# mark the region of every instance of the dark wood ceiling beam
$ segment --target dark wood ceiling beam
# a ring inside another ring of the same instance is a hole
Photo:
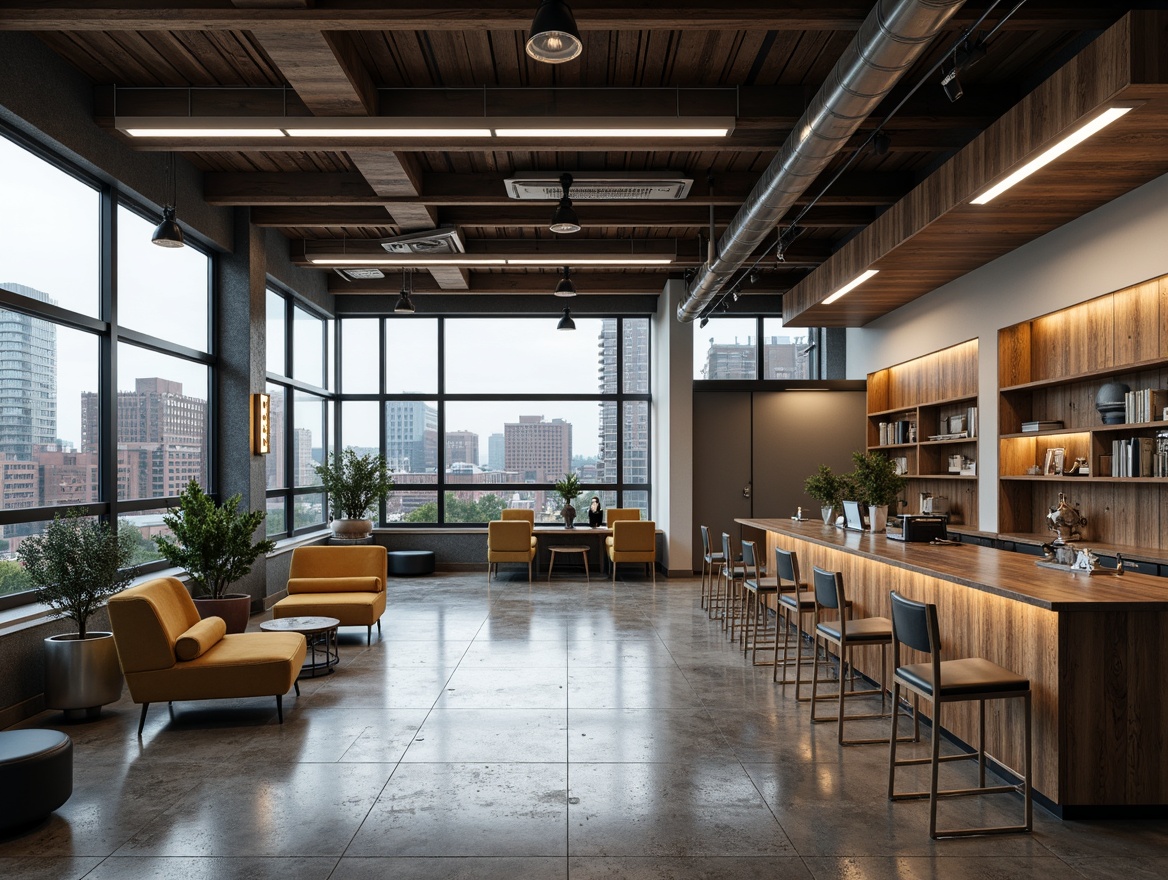
[[[204,199],[214,206],[313,206],[328,207],[415,204],[442,206],[466,205],[508,207],[527,205],[554,206],[554,201],[524,203],[507,197],[503,183],[504,173],[458,174],[423,174],[421,193],[418,197],[377,195],[362,174],[349,172],[209,172],[204,174]],[[820,202],[819,206],[879,206],[895,203],[913,184],[913,177],[907,174],[850,173],[843,175]],[[695,179],[690,196],[683,202],[618,202],[614,201],[578,202],[577,207],[623,204],[645,207],[739,206],[757,181],[758,175],[745,173],[728,173],[715,176],[713,195],[705,179]],[[819,192],[815,186],[809,192]]]
[[[584,31],[637,30],[702,30],[855,31],[871,10],[871,0],[834,0],[822,3],[811,0],[756,0],[720,5],[704,0],[672,0],[668,3],[632,5],[619,0],[577,0],[572,4],[578,25]],[[526,31],[534,14],[533,3],[510,0],[483,0],[473,3],[444,0],[392,4],[337,0],[311,8],[264,8],[262,12],[264,22],[327,31],[362,30],[384,31],[495,30]],[[188,0],[110,4],[75,0],[27,0],[7,5],[0,14],[0,30],[127,31],[182,30],[250,30],[260,14],[256,10]],[[1105,27],[1116,20],[1115,4],[1092,0],[1030,0],[1003,27],[1009,30],[1061,29],[1074,30]],[[980,9],[959,10],[946,27],[952,31],[973,23]]]
[[[709,222],[708,207],[672,205],[665,212],[659,207],[640,207],[630,205],[614,208],[603,202],[581,203],[578,213],[582,229],[601,229],[635,227],[639,229],[704,228]],[[251,222],[257,226],[279,228],[329,228],[386,226],[387,211],[377,206],[298,206],[294,207],[257,207],[252,210]],[[518,203],[514,206],[451,206],[438,209],[437,224],[472,227],[522,228],[544,228],[550,218],[551,208],[545,203],[526,204]],[[816,205],[799,225],[809,228],[850,229],[864,226],[876,219],[875,209],[863,206],[837,206],[821,207]],[[737,208],[724,206],[715,209],[715,228],[723,228],[730,222]]]

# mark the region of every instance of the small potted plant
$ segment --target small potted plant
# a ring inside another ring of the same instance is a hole
[[[228,593],[229,586],[247,574],[258,557],[275,549],[275,543],[270,540],[254,541],[254,536],[266,517],[265,511],[240,511],[241,494],[235,494],[220,506],[204,492],[196,480],[191,480],[179,497],[179,508],[164,515],[163,520],[174,539],[158,534],[153,539],[161,554],[170,564],[186,571],[190,578],[194,600],[202,617],[218,616],[225,620],[228,632],[239,633],[245,630],[250,613],[251,597],[245,593]]]
[[[869,507],[870,528],[874,532],[879,532],[885,529],[888,511],[888,507],[896,502],[907,483],[904,477],[898,474],[895,463],[885,455],[877,452],[855,451],[852,456],[855,467],[851,477],[859,497],[855,499]]]
[[[573,505],[574,500],[582,493],[578,476],[573,473],[568,473],[559,481],[554,484],[554,488],[564,501],[564,506],[561,511],[565,524],[565,528],[570,529],[574,528],[574,520],[576,516],[576,511]]]
[[[112,633],[89,631],[88,620],[108,597],[126,588],[133,576],[126,568],[133,550],[121,541],[108,523],[85,517],[76,511],[55,516],[41,535],[24,538],[16,553],[37,590],[36,600],[47,605],[57,614],[74,622],[77,632],[51,636],[45,639],[45,706],[65,710],[66,718],[99,717],[102,706],[116,701],[122,693],[123,678]]]
[[[340,452],[335,453],[324,464],[315,466],[315,470],[328,494],[330,506],[334,514],[331,524],[332,533],[338,538],[357,539],[368,537],[374,525],[367,515],[373,506],[384,501],[393,488],[392,472],[383,456],[360,455],[350,446]]]
[[[825,525],[831,525],[834,521],[836,512],[841,506],[845,494],[846,480],[841,476],[835,475],[829,466],[821,464],[816,473],[808,477],[804,483],[804,490],[807,495],[821,503],[821,514]]]

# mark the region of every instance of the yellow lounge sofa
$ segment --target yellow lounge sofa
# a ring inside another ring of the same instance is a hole
[[[142,733],[150,702],[276,696],[278,715],[282,724],[282,695],[294,687],[306,655],[306,637],[297,633],[256,633],[226,634],[226,625],[220,617],[201,618],[185,586],[176,578],[157,578],[111,596],[108,607],[117,652],[132,699],[142,705],[138,736]]]
[[[622,562],[638,562],[648,564],[652,573],[653,584],[655,583],[656,539],[655,521],[634,519],[616,520],[612,525],[613,535],[606,538],[606,549],[612,570],[614,585],[616,578],[616,565]]]
[[[309,616],[325,616],[339,620],[341,626],[365,626],[367,630],[367,644],[371,643],[371,630],[375,623],[381,635],[380,619],[386,609],[387,551],[385,547],[375,545],[350,547],[312,546],[298,548],[293,551],[287,588],[288,596],[273,605],[273,617],[278,618]]]

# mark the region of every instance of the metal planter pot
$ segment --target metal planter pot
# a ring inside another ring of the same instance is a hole
[[[106,632],[90,632],[84,640],[73,634],[56,635],[45,639],[45,704],[47,708],[63,709],[67,719],[98,718],[103,705],[117,701],[121,695],[124,682],[112,633]]]
[[[225,621],[228,633],[242,633],[246,631],[250,615],[251,603],[251,597],[247,594],[227,594],[218,599],[206,598],[195,598],[194,603],[202,619],[216,615]]]

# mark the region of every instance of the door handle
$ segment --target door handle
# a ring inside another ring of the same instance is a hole
[[[751,498],[752,484],[749,482],[744,485],[742,492],[743,498]]]

